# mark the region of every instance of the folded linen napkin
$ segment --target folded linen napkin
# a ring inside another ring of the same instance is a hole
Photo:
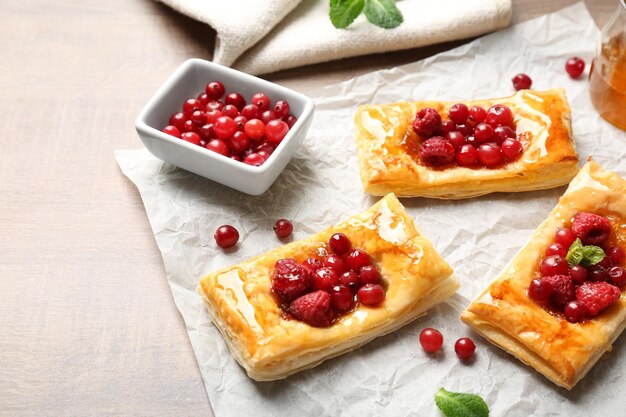
[[[511,0],[399,0],[397,5],[404,15],[404,22],[395,29],[381,29],[369,23],[362,14],[348,29],[336,29],[328,19],[329,0],[275,0],[269,1],[247,0],[231,0],[219,3],[202,0],[160,0],[181,12],[212,26],[218,32],[213,62],[235,67],[246,72],[255,74],[268,73],[289,68],[354,56],[412,48],[471,37],[506,27],[510,21],[512,9]]]

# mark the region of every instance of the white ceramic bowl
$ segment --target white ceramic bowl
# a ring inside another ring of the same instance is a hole
[[[291,159],[304,139],[311,124],[314,108],[313,101],[304,95],[271,82],[202,59],[189,59],[178,68],[159,89],[142,110],[136,120],[135,127],[146,148],[156,157],[184,169],[248,194],[259,195],[263,193],[269,188]],[[257,92],[265,93],[273,103],[278,100],[288,100],[291,112],[298,120],[265,163],[258,167],[245,164],[162,132],[172,114],[181,111],[183,102],[189,98],[194,98],[203,91],[207,83],[214,80],[222,82],[228,92],[239,92],[248,100]]]

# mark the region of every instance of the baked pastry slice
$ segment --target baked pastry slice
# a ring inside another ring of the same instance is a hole
[[[547,248],[554,241],[556,229],[566,227],[577,213],[594,213],[608,219],[611,224],[610,244],[625,247],[626,237],[626,181],[614,173],[605,171],[593,161],[589,161],[575,178],[550,215],[533,234],[528,242],[497,277],[468,307],[461,315],[461,319],[491,342],[507,351],[535,369],[560,386],[570,389],[591,369],[605,351],[609,350],[626,325],[626,295],[613,286],[616,295],[612,305],[594,317],[572,323],[558,311],[548,308],[530,297],[529,287],[532,279],[537,278],[539,264]],[[608,282],[590,284],[608,287]],[[576,299],[580,298],[577,290]]]
[[[365,191],[373,195],[383,195],[392,192],[401,197],[414,197],[419,196],[446,199],[456,199],[473,197],[495,192],[513,192],[546,189],[566,184],[576,175],[578,158],[574,143],[571,136],[571,117],[570,108],[563,89],[554,89],[545,91],[521,90],[511,97],[464,102],[468,107],[480,106],[486,109],[496,104],[504,104],[513,111],[515,134],[524,147],[523,153],[516,159],[490,168],[482,167],[464,167],[454,163],[446,167],[436,168],[421,163],[415,144],[423,140],[414,131],[412,125],[418,111],[427,107],[435,109],[447,121],[449,109],[455,102],[424,101],[360,106],[355,114],[355,132],[357,143],[361,178]]]
[[[302,240],[285,245],[255,258],[212,273],[201,280],[198,289],[205,298],[212,321],[222,334],[234,357],[253,379],[260,381],[284,378],[298,371],[316,366],[325,360],[352,350],[379,336],[392,332],[422,315],[430,308],[451,296],[460,285],[452,275],[452,270],[427,239],[420,234],[396,197],[391,193],[367,210],[333,227]],[[386,292],[385,300],[374,308],[362,305],[338,317],[329,327],[315,327],[288,316],[278,303],[272,291],[272,277],[276,262],[282,259],[292,258],[299,262],[311,257],[318,257],[327,251],[326,243],[332,235],[339,232],[345,234],[352,241],[352,247],[366,251],[381,273]]]

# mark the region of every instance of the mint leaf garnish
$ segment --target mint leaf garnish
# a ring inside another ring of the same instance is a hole
[[[566,256],[569,266],[579,265],[586,267],[594,265],[600,262],[605,256],[603,249],[597,246],[589,245],[583,245],[580,239],[578,237],[570,247]]]
[[[330,11],[329,15],[331,21],[336,28],[345,28],[348,26],[360,15],[364,8],[365,0],[330,0]]]
[[[396,7],[395,0],[365,0],[364,12],[368,20],[375,25],[387,29],[395,28],[403,22],[403,16],[399,9]]]
[[[487,405],[483,399],[478,395],[474,394],[450,392],[441,387],[435,395],[435,400],[436,404],[446,417],[489,417],[489,410]]]

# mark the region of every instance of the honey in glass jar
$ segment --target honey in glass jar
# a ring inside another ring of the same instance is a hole
[[[602,117],[622,129],[626,131],[626,0],[620,0],[618,9],[602,30],[600,43],[590,71],[590,93],[593,104]]]

